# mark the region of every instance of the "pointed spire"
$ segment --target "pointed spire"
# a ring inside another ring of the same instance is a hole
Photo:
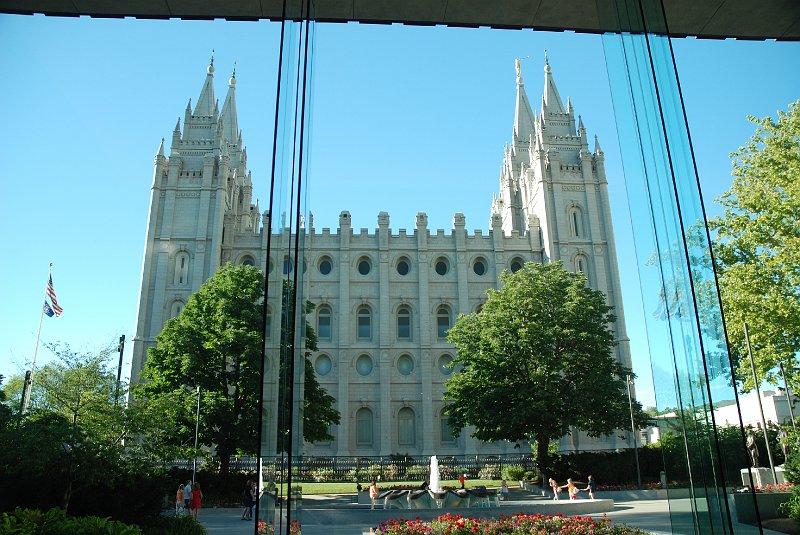
[[[582,120],[582,117],[583,116],[579,115],[579,126],[578,124],[579,133],[582,132],[585,136],[585,132],[586,130]]]
[[[180,133],[180,117],[178,117],[175,128],[174,129],[174,133]]]
[[[548,59],[545,50],[545,62],[544,71],[545,75],[542,110],[543,114],[546,112],[555,113],[566,113],[554,81]]]
[[[214,61],[213,49],[209,66],[207,68],[207,76],[193,114],[197,116],[211,116],[213,113],[213,105],[215,101],[213,85]]]
[[[595,146],[594,153],[598,155],[602,155],[603,153],[602,149],[601,149],[597,135],[595,135]]]
[[[164,145],[164,139],[162,136],[161,141],[156,156],[163,157],[165,156]]]
[[[233,71],[228,83],[228,92],[220,116],[220,121],[224,121],[221,136],[223,140],[227,139],[231,143],[239,143],[239,131],[235,95],[236,80],[235,73],[235,64]]]
[[[517,77],[517,93],[515,114],[514,127],[514,134],[517,139],[524,140],[529,140],[534,131],[533,112],[529,101],[525,91],[521,75],[521,69],[520,67],[521,59],[517,58],[515,62]]]

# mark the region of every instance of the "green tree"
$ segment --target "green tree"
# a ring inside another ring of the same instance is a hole
[[[135,391],[135,395],[156,425],[147,438],[161,456],[194,455],[193,449],[195,425],[196,387],[201,387],[199,444],[216,448],[222,474],[228,472],[230,456],[238,452],[252,455],[257,452],[258,409],[260,405],[261,359],[264,296],[262,272],[253,266],[225,265],[192,295],[180,315],[169,320],[157,338],[157,345],[150,350],[143,375],[144,381]],[[306,410],[307,428],[314,430],[313,422],[328,410],[333,399],[321,398],[329,405],[316,410]],[[306,375],[306,385],[311,380],[318,387],[313,372]]]
[[[488,291],[488,299],[479,312],[460,316],[448,335],[448,340],[456,346],[458,353],[454,363],[458,372],[447,382],[444,397],[449,403],[445,409],[455,430],[468,425],[475,426],[474,436],[482,440],[535,441],[539,466],[547,468],[549,442],[569,433],[572,427],[585,431],[591,436],[605,435],[631,425],[625,378],[631,372],[613,357],[614,335],[609,326],[616,320],[603,292],[588,289],[584,275],[565,272],[560,262],[545,264],[529,263],[515,274],[505,273],[501,276],[501,289]],[[638,402],[635,406],[637,420],[644,421]]]
[[[135,442],[125,445],[126,438],[139,431],[133,412],[116,400],[116,374],[110,363],[111,348],[97,353],[76,353],[65,344],[48,345],[57,358],[36,371],[31,388],[29,411],[24,418],[19,416],[6,420],[0,433],[0,473],[11,478],[33,479],[46,476],[50,486],[57,488],[60,493],[58,504],[66,510],[75,494],[88,487],[100,484],[112,484],[124,474],[123,468],[137,466],[139,459]],[[9,388],[14,403],[18,408],[24,379],[20,376],[12,378]],[[55,489],[49,488],[44,494]]]
[[[732,352],[747,356],[743,325],[748,322],[754,358],[761,376],[777,385],[776,366],[782,362],[794,387],[800,386],[800,375],[797,369],[797,355],[800,350],[800,100],[790,104],[788,112],[779,111],[777,119],[748,117],[756,126],[756,132],[745,145],[731,154],[734,180],[730,189],[716,199],[724,208],[724,214],[709,221],[710,228],[715,231],[714,248],[729,341]],[[748,389],[753,387],[748,361],[743,359],[739,374]]]

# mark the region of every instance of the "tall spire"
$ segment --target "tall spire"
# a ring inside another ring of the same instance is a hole
[[[213,85],[214,61],[214,52],[212,49],[212,53],[209,66],[207,68],[207,76],[199,97],[193,114],[197,116],[209,116],[213,115],[215,101]]]
[[[525,141],[528,141],[534,132],[533,115],[531,106],[525,91],[521,75],[521,58],[516,58],[515,62],[517,86],[517,93],[515,114],[514,127],[514,132],[515,138]]]
[[[221,133],[221,141],[226,139],[229,143],[234,144],[238,143],[239,137],[238,119],[237,115],[235,95],[236,78],[235,63],[233,71],[228,83],[228,92],[221,112],[220,119],[223,125]]]
[[[565,110],[554,81],[548,59],[545,50],[545,62],[544,71],[545,75],[543,96],[542,101],[542,112],[559,113],[565,113]]]

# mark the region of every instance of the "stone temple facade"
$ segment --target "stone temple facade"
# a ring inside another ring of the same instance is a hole
[[[591,150],[586,129],[568,99],[565,107],[556,87],[550,65],[545,61],[542,103],[534,110],[527,96],[518,60],[516,66],[516,106],[511,142],[503,151],[499,193],[491,200],[489,230],[467,231],[464,214],[454,213],[452,229],[428,229],[426,213],[418,213],[414,229],[392,230],[388,212],[379,212],[376,231],[353,230],[349,211],[341,211],[338,230],[315,229],[310,213],[304,225],[302,270],[305,296],[317,306],[309,320],[319,334],[318,349],[311,358],[319,381],[336,400],[342,423],[331,430],[334,441],[305,445],[305,455],[365,456],[398,454],[441,455],[519,453],[512,443],[484,443],[469,437],[469,430],[454,439],[443,412],[442,387],[451,372],[447,367],[456,352],[445,336],[458,314],[474,312],[484,302],[486,289],[497,287],[501,271],[518,269],[526,262],[563,261],[566,269],[585,272],[591,286],[605,292],[617,315],[618,360],[630,366],[603,156],[596,136]],[[289,230],[275,226],[270,256],[267,251],[268,213],[261,214],[252,199],[252,183],[237,117],[234,73],[221,111],[214,96],[213,59],[198,100],[187,106],[182,129],[178,120],[167,156],[163,139],[156,155],[131,380],[138,381],[147,353],[167,319],[179,314],[190,295],[224,263],[257,265],[275,274],[271,295],[279,295],[280,274],[290,271]],[[628,447],[630,442],[614,435],[597,440],[575,432],[561,440],[561,451]],[[268,355],[276,352],[280,321],[270,321],[267,339]]]

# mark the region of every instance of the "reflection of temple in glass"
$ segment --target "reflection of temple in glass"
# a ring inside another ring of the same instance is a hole
[[[389,213],[379,212],[377,230],[353,232],[349,212],[341,211],[338,230],[315,229],[312,215],[307,216],[302,244],[303,295],[317,306],[310,320],[318,335],[319,350],[311,358],[320,382],[335,399],[342,418],[331,442],[307,445],[304,453],[316,455],[461,454],[516,452],[509,443],[484,444],[463,433],[456,440],[442,415],[441,395],[454,352],[445,335],[457,316],[477,310],[503,270],[517,270],[525,262],[563,261],[565,269],[584,272],[591,286],[604,291],[617,310],[618,358],[630,367],[602,150],[596,138],[591,149],[585,126],[568,99],[565,107],[556,87],[549,63],[545,63],[542,101],[535,111],[528,99],[517,62],[517,95],[512,140],[503,153],[499,192],[492,201],[489,232],[467,230],[463,214],[455,213],[451,231],[427,229],[427,214],[418,212],[414,229],[391,230]],[[269,259],[258,204],[252,204],[252,184],[237,118],[234,74],[221,112],[214,97],[212,61],[198,101],[186,109],[182,127],[176,124],[168,156],[162,142],[156,158],[131,379],[137,381],[147,352],[167,319],[180,313],[189,296],[224,263],[252,264],[274,272],[276,284],[293,269],[294,260],[288,250],[290,231],[283,222],[273,221],[272,253]],[[576,433],[562,439],[561,450],[628,447],[615,436],[597,440]],[[270,320],[267,345],[277,353],[280,322]],[[271,318],[279,317],[278,310],[270,310]],[[269,294],[281,295],[277,285]]]

